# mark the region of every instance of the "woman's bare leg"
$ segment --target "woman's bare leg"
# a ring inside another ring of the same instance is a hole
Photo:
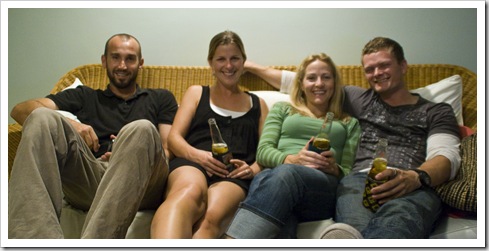
[[[151,238],[192,238],[192,231],[193,225],[205,214],[207,195],[207,182],[205,177],[200,170],[190,166],[181,166],[169,174],[168,183],[165,199],[161,206],[158,208],[152,221],[151,230]]]

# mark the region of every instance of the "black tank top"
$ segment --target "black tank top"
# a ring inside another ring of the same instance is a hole
[[[208,121],[209,118],[215,118],[221,133],[224,141],[228,144],[229,150],[233,153],[233,158],[242,160],[250,165],[255,162],[256,152],[259,140],[259,123],[261,112],[259,98],[254,94],[245,92],[251,96],[253,104],[251,109],[242,116],[234,118],[222,116],[213,111],[210,106],[210,90],[209,86],[203,86],[202,94],[194,118],[192,119],[186,139],[189,144],[199,149],[210,151],[212,142]]]

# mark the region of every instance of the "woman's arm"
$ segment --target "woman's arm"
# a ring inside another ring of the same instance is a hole
[[[190,86],[185,93],[182,99],[182,101],[176,113],[175,118],[168,135],[168,148],[175,156],[191,160],[195,157],[195,151],[198,151],[193,146],[189,145],[185,139],[189,129],[191,121],[195,114],[200,97],[202,93],[202,86]]]
[[[288,112],[286,108],[287,104],[280,102],[274,105],[268,114],[264,124],[257,151],[257,161],[261,166],[272,168],[278,165],[283,163],[287,155],[277,149],[278,143],[280,139],[281,135],[281,130],[284,119],[288,116]]]
[[[266,119],[268,117],[269,111],[268,106],[267,106],[265,101],[261,98],[258,99],[260,100],[261,114],[259,124],[259,138],[261,138],[263,131]],[[259,165],[258,161],[255,161],[251,167],[251,168],[253,172],[253,176],[260,172],[263,169],[261,165]]]
[[[226,166],[212,156],[212,152],[195,148],[186,141],[185,138],[189,132],[190,125],[193,118],[196,114],[196,110],[202,94],[202,86],[195,85],[188,88],[183,97],[180,106],[177,111],[175,118],[168,137],[168,149],[177,157],[184,158],[199,164],[208,172],[225,178],[229,173],[226,169]]]

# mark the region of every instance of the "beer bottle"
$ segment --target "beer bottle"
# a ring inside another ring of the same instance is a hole
[[[225,164],[228,171],[230,172],[234,170],[235,168],[233,164],[229,162],[233,157],[231,152],[229,151],[228,146],[226,143],[222,138],[220,131],[214,118],[209,118],[208,121],[210,127],[210,131],[212,139],[212,153],[214,158],[220,161]]]
[[[376,212],[380,206],[376,200],[372,198],[371,189],[381,184],[385,183],[389,179],[377,180],[375,178],[376,175],[387,169],[387,160],[386,156],[387,152],[387,147],[388,143],[386,138],[380,138],[376,146],[376,150],[372,164],[371,168],[368,173],[367,178],[365,182],[365,189],[363,195],[363,205],[367,208],[374,212]]]
[[[313,142],[309,146],[308,150],[317,152],[318,153],[329,150],[330,148],[330,140],[329,136],[333,121],[334,116],[334,112],[327,112],[323,123],[318,134],[315,136]]]

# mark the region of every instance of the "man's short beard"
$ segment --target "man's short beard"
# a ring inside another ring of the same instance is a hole
[[[107,74],[111,84],[113,85],[119,89],[124,89],[133,87],[136,83],[136,81],[137,75],[134,76],[126,82],[121,83],[117,81],[116,80],[114,76],[108,73]]]

